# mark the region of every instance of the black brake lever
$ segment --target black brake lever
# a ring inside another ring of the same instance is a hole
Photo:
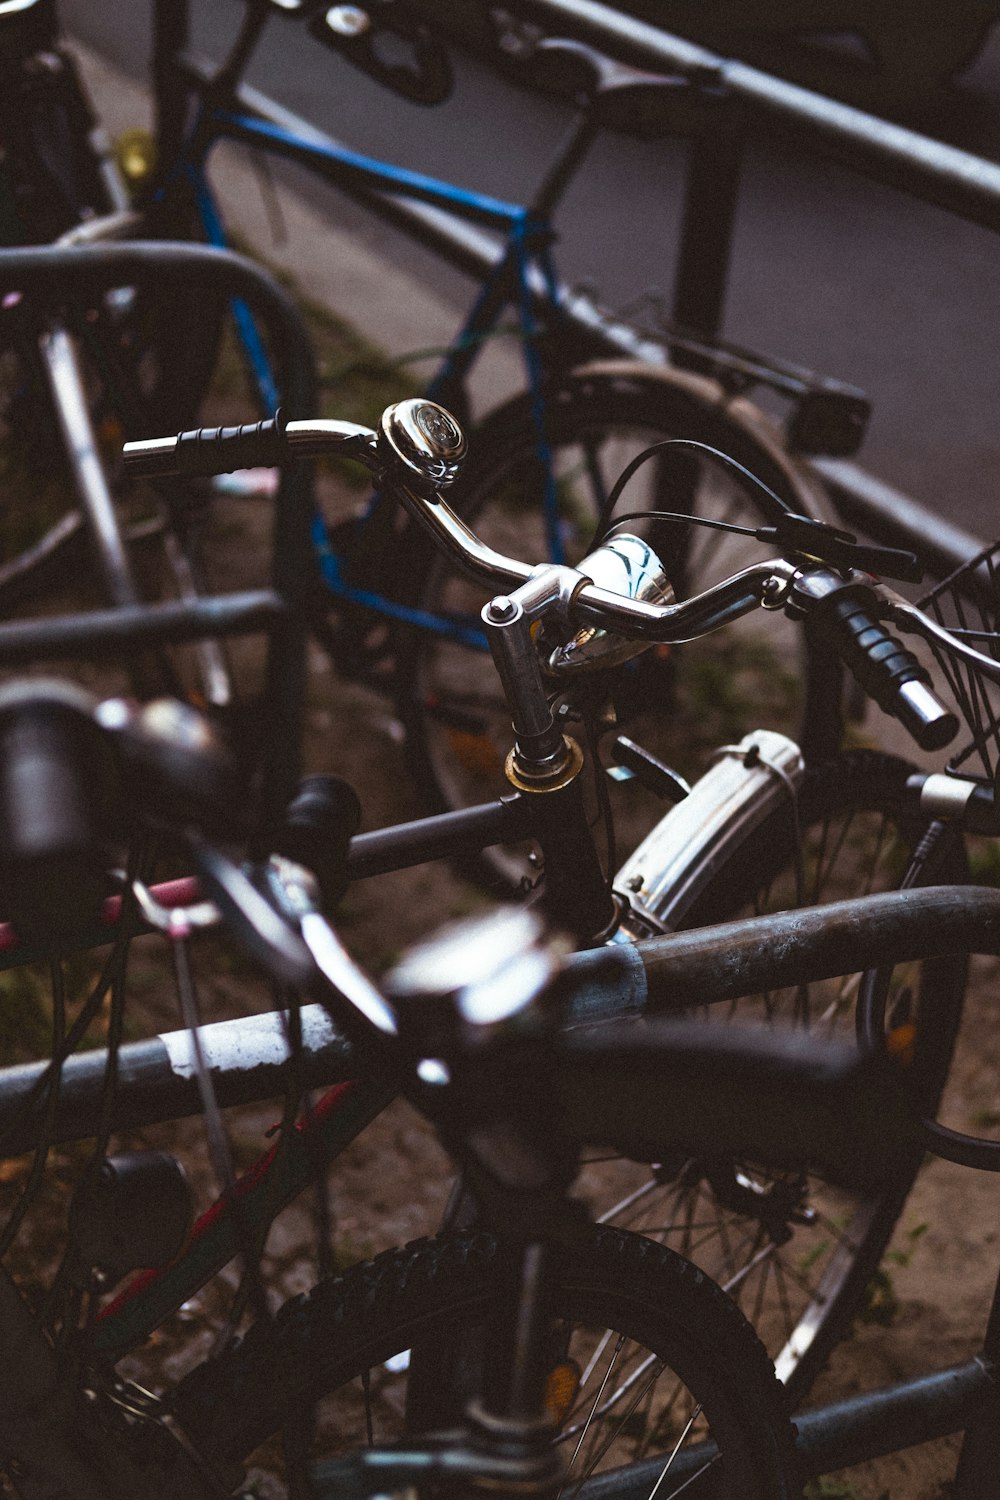
[[[317,969],[312,956],[303,939],[279,913],[246,872],[209,844],[193,839],[189,845],[204,893],[216,904],[239,946],[278,980],[299,990],[306,990],[316,981]]]
[[[776,525],[759,528],[755,533],[758,540],[775,543],[784,550],[798,551],[834,566],[861,570],[896,580],[919,583],[925,571],[915,552],[858,542],[853,534],[818,520],[789,513]]]

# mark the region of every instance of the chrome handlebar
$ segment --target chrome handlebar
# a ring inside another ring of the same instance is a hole
[[[325,419],[259,424],[270,429],[257,461],[274,462],[334,453],[360,461],[379,483],[391,489],[415,521],[429,533],[439,550],[470,578],[495,591],[515,591],[529,618],[556,609],[574,626],[596,624],[643,643],[677,644],[700,638],[760,606],[781,609],[803,569],[783,558],[756,563],[684,601],[659,603],[626,596],[599,585],[588,575],[586,558],[577,568],[550,564],[534,565],[503,555],[480,540],[441,494],[458,474],[467,448],[460,426],[444,408],[421,398],[410,398],[387,408],[377,433],[356,423]],[[126,467],[145,475],[191,472],[226,472],[253,454],[254,429],[214,429],[124,445]],[[884,584],[872,582],[888,617],[904,632],[920,635],[1000,682],[1000,664],[962,642]],[[569,670],[569,663],[556,653],[548,665],[557,674]],[[192,455],[201,468],[184,469]]]

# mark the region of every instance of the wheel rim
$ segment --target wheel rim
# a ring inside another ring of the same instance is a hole
[[[748,1163],[675,1160],[651,1169],[609,1160],[588,1167],[587,1188],[601,1220],[653,1238],[700,1265],[743,1309],[775,1362],[780,1379],[802,1395],[815,1374],[820,1355],[815,1346],[856,1312],[863,1321],[890,1321],[894,1311],[889,1282],[870,1280],[908,1184],[889,1187],[879,1196],[852,1194],[810,1175],[764,1173]],[[689,925],[776,911],[896,887],[908,860],[915,833],[878,805],[877,784],[863,803],[811,821],[803,831],[803,868],[797,877],[792,860],[772,879],[755,882],[754,860],[760,858],[758,842],[753,837],[743,851],[742,891],[711,893],[690,916]],[[703,1010],[705,1018],[808,1028],[814,1035],[854,1039],[859,974],[771,993]],[[889,1020],[901,1049],[908,1046],[915,1070],[927,1064],[919,1022],[923,1006],[938,1005],[937,980],[915,963],[895,969]],[[940,1087],[940,1077],[925,1084]]]

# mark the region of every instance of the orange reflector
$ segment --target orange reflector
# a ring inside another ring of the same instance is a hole
[[[546,1378],[545,1391],[545,1405],[548,1416],[554,1425],[561,1425],[572,1405],[576,1395],[580,1379],[580,1371],[574,1361],[564,1360],[553,1367]]]
[[[894,1028],[887,1033],[886,1042],[889,1053],[905,1066],[912,1065],[914,1054],[916,1035],[916,1027],[912,1022]]]
[[[124,131],[116,141],[116,158],[119,169],[130,184],[138,186],[148,182],[152,177],[156,169],[157,150],[155,138],[149,131],[138,126]]]
[[[487,734],[476,734],[452,728],[447,731],[449,745],[455,757],[463,768],[475,774],[486,776],[496,776],[501,769],[501,757]]]

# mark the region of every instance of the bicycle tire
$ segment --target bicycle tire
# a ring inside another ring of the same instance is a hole
[[[710,1276],[724,1285],[738,1281],[734,1293],[755,1326],[797,1404],[857,1316],[889,1316],[885,1287],[869,1289],[921,1163],[922,1152],[914,1151],[887,1185],[872,1196],[836,1194],[817,1178],[770,1176],[738,1164],[674,1162],[644,1176],[636,1166],[623,1184],[616,1168],[610,1186],[625,1197],[605,1217],[695,1256]],[[958,883],[968,877],[962,840],[939,824],[926,833],[904,790],[913,768],[900,759],[872,750],[847,751],[825,766],[807,769],[797,797],[807,870],[805,905],[894,886],[919,840],[925,859],[922,883]],[[789,870],[796,826],[789,801],[749,834],[742,827],[720,844],[714,873],[683,919],[689,928],[797,904]],[[904,1003],[907,980],[912,998],[912,1034],[909,1073],[917,1104],[936,1103],[944,1085],[962,1012],[965,983],[965,960],[960,955],[899,968],[896,1007]],[[793,1021],[850,1036],[858,1024],[853,976],[790,992],[779,992],[724,1007],[724,1017]],[[606,1200],[608,1185],[594,1167],[590,1192]],[[870,866],[859,880],[863,850],[872,850]],[[812,1224],[795,1222],[810,1211],[818,1215]],[[756,1268],[743,1270],[760,1254]]]
[[[115,449],[126,439],[190,426],[209,387],[217,357],[225,300],[194,286],[169,302],[148,286],[107,294],[94,300],[70,299],[63,317],[87,373],[86,403],[92,428],[102,436],[101,467],[112,491]],[[11,145],[0,172],[0,203],[11,210],[2,221],[5,241],[41,244],[114,207],[93,143],[94,112],[74,60],[59,49],[41,56],[20,57],[9,78],[15,113],[5,110],[0,135]],[[64,478],[50,437],[57,420],[54,395],[39,349],[39,338],[49,326],[49,313],[18,301],[0,328],[0,376],[7,388],[2,415],[30,470],[50,471],[57,484]],[[171,658],[138,657],[132,685],[141,694],[182,691],[188,681],[198,702],[220,704],[233,698],[225,656],[220,644],[208,640]],[[191,599],[205,590],[192,512],[178,490],[157,500],[161,571],[170,574],[170,594]],[[135,529],[126,505],[116,520],[110,585],[100,527],[91,528],[89,571],[104,581],[101,603],[164,596],[158,583],[150,589],[149,541],[135,557],[127,539]],[[149,215],[149,233],[186,235],[195,209],[189,193],[180,200],[176,192],[169,205],[157,205]],[[4,604],[32,591],[33,576],[14,567]],[[59,552],[47,552],[39,589],[58,576]],[[63,571],[79,582],[77,549],[66,553]]]
[[[560,488],[561,521],[569,562],[579,561],[589,542],[600,496],[577,491],[578,470],[600,464],[602,485],[608,490],[627,461],[653,442],[666,437],[694,438],[736,459],[798,511],[812,515],[822,511],[822,496],[814,483],[783,448],[779,433],[750,402],[728,395],[717,382],[686,372],[623,361],[595,363],[568,374],[546,393],[547,432]],[[505,787],[501,767],[510,742],[509,712],[491,668],[484,673],[481,653],[428,632],[409,628],[397,632],[397,708],[404,727],[409,768],[426,808],[443,811],[484,800]],[[471,528],[505,552],[536,562],[548,555],[541,514],[544,482],[529,396],[519,396],[493,413],[473,432],[467,465],[449,493],[449,502]],[[696,509],[754,525],[773,518],[753,490],[730,480],[720,464],[684,456],[685,469],[656,472],[655,462],[636,477],[667,488],[672,510]],[[477,626],[485,591],[462,582],[422,536],[415,533],[397,549],[407,571],[395,581],[400,595],[419,610],[460,617]],[[662,528],[654,538],[679,597],[745,563],[748,538],[701,530],[687,542],[680,528]],[[653,650],[614,681],[621,717],[671,688],[676,657]],[[476,868],[515,886],[527,872],[521,855],[492,850]],[[705,745],[737,733],[727,719],[704,726]],[[619,510],[633,510],[629,490]]]
[[[258,1325],[222,1357],[199,1367],[181,1382],[170,1403],[189,1435],[212,1460],[242,1461],[271,1434],[301,1418],[303,1407],[332,1392],[342,1392],[340,1411],[346,1411],[345,1384],[369,1375],[368,1394],[383,1377],[385,1361],[414,1347],[429,1348],[442,1371],[449,1369],[449,1336],[460,1337],[465,1358],[471,1334],[501,1285],[505,1257],[493,1235],[479,1233],[413,1242],[323,1282],[284,1306],[270,1325]],[[774,1500],[794,1492],[792,1435],[783,1394],[757,1338],[732,1302],[694,1266],[653,1243],[617,1230],[586,1228],[555,1250],[553,1309],[559,1319],[623,1334],[669,1365],[709,1415],[709,1428],[725,1456],[727,1485],[712,1492]],[[428,1407],[409,1419],[419,1430],[453,1423],[471,1386],[466,1368],[459,1391],[444,1392],[447,1374]],[[617,1437],[601,1457],[621,1463],[620,1442],[650,1447],[657,1437],[636,1430],[625,1436],[623,1411]],[[561,1437],[576,1436],[580,1409],[572,1404]],[[635,1427],[638,1412],[648,1426],[652,1416],[633,1404],[627,1415]],[[598,1395],[603,1422],[610,1405],[602,1383]],[[369,1441],[383,1439],[384,1431],[369,1429]],[[668,1481],[657,1494],[674,1493]]]

